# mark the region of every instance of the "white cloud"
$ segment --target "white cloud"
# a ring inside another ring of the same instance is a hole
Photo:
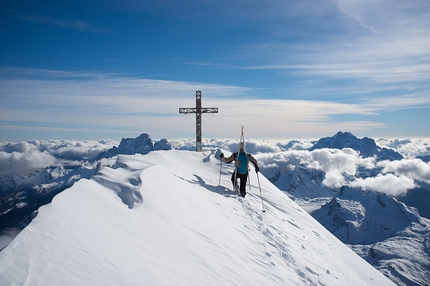
[[[291,169],[300,165],[308,168],[312,168],[322,170],[325,174],[322,184],[332,188],[339,188],[343,185],[376,191],[395,196],[403,194],[408,190],[415,187],[415,180],[421,180],[426,181],[430,175],[430,166],[420,160],[387,161],[376,163],[374,158],[363,158],[354,150],[346,148],[342,150],[332,149],[322,149],[310,151],[305,150],[299,151],[293,150],[276,153],[259,154],[257,157],[262,167],[266,169],[269,174],[275,174],[279,169],[283,175]],[[369,171],[381,172],[373,177],[361,178],[357,177],[357,170],[362,167]]]
[[[118,142],[110,140],[98,141],[91,140],[85,141],[66,140],[62,140],[59,144],[52,144],[52,142],[46,141],[42,141],[40,145],[42,148],[46,148],[52,155],[64,158],[76,160],[85,160],[92,159],[100,153],[114,146],[118,145]]]
[[[398,176],[391,174],[379,174],[375,177],[361,178],[357,178],[348,185],[354,187],[365,189],[369,189],[375,191],[385,193],[392,196],[398,196],[408,192],[406,191],[415,187],[414,180],[405,176]]]
[[[118,145],[118,142],[111,140],[101,140],[97,141],[93,140],[85,140],[81,141],[71,140],[32,140],[34,141],[18,142],[0,142],[0,151],[7,153],[22,153],[22,156],[27,156],[24,154],[35,151],[42,153],[48,153],[53,156],[61,158],[65,158],[71,160],[86,160],[91,159],[100,153],[114,146]]]
[[[245,137],[247,152],[252,154],[265,153],[278,153],[290,149],[294,149],[298,150],[310,148],[313,145],[309,143],[309,140],[295,140],[287,141],[289,140],[278,141],[262,140],[246,139]],[[238,139],[220,139],[216,138],[212,139],[202,138],[202,144],[205,149],[215,149],[217,148],[231,152],[236,152],[238,148],[240,133],[238,133]],[[195,146],[195,139],[185,138],[178,139],[168,139],[169,143],[171,144],[173,148],[178,149],[185,147],[185,149],[193,149]]]
[[[326,172],[335,171],[339,173],[342,172],[353,175],[356,171],[356,165],[360,157],[359,156],[358,152],[351,149],[337,150],[339,149],[316,149],[310,153],[314,163],[310,164],[310,166],[315,165],[316,169],[320,169]]]
[[[285,41],[285,32],[280,31],[263,44],[256,44],[247,48],[248,65],[243,68],[252,69],[276,70],[290,77],[295,76],[300,84],[298,89],[287,88],[295,93],[304,96],[312,96],[324,94],[326,98],[338,96],[352,98],[364,108],[377,113],[387,110],[393,110],[413,108],[428,108],[430,104],[429,90],[430,64],[429,52],[430,48],[430,6],[427,0],[365,1],[334,0],[329,2],[334,6],[313,2],[314,9],[322,8],[320,14],[312,14],[314,21],[303,15],[304,20],[319,22],[311,27],[312,32],[308,38],[304,32],[294,44]],[[320,33],[321,37],[314,36],[317,28]],[[279,24],[281,20],[276,18],[272,21]],[[277,25],[290,32],[284,25]],[[258,57],[264,58],[255,63]]]
[[[357,152],[351,149],[345,149],[341,150],[335,149],[318,149],[313,151],[301,150],[292,150],[278,153],[260,154],[257,156],[263,167],[270,166],[270,168],[278,167],[281,171],[283,173],[287,172],[291,167],[302,166],[309,168],[320,170],[326,173],[323,182],[323,184],[329,187],[338,188],[350,181],[350,178],[356,176],[357,167],[374,168],[374,158],[361,158]]]
[[[347,148],[340,150],[336,149],[298,150],[293,149],[312,145],[309,140],[275,141],[247,139],[247,148],[249,152],[255,155],[263,172],[270,176],[280,173],[285,174],[298,166],[320,170],[324,172],[323,185],[333,188],[339,188],[344,185],[383,192],[392,195],[399,195],[404,193],[415,186],[415,180],[430,183],[430,165],[417,159],[406,159],[399,161],[391,161],[375,162],[375,158],[363,158],[354,150]],[[66,140],[36,140],[24,142],[0,142],[0,173],[6,173],[11,171],[25,173],[54,164],[66,163],[54,158],[67,158],[71,160],[86,160],[113,146],[117,146],[119,142],[108,140],[95,141],[91,140],[84,141]],[[238,139],[204,139],[203,144],[206,148],[215,149],[219,148],[231,152],[237,151]],[[181,139],[169,140],[173,147],[178,149],[184,146],[188,149],[194,149],[195,139]],[[364,173],[377,173],[375,177],[359,178],[358,169],[364,169]],[[414,140],[392,140],[388,142],[396,142],[398,148],[413,141]],[[420,139],[421,146],[425,140]],[[77,162],[66,162],[71,164]]]
[[[0,108],[0,128],[5,130],[14,129],[98,132],[120,132],[125,130],[136,133],[147,132],[155,136],[164,138],[170,134],[190,134],[194,133],[195,118],[190,115],[179,114],[179,107],[195,107],[195,90],[203,90],[202,101],[204,107],[219,107],[219,114],[203,115],[203,126],[205,133],[212,137],[225,137],[236,138],[240,125],[246,124],[249,137],[272,139],[308,136],[317,133],[323,135],[340,131],[346,123],[350,132],[359,130],[384,127],[383,123],[362,121],[325,124],[334,116],[345,114],[372,115],[374,111],[364,105],[331,101],[279,99],[258,99],[259,90],[238,86],[233,86],[187,82],[128,78],[122,76],[105,74],[94,74],[2,68],[2,74],[6,76],[0,79],[2,104]]]
[[[430,164],[422,161],[418,159],[405,159],[398,161],[384,161],[377,165],[384,166],[382,173],[392,173],[398,176],[405,176],[412,179],[422,181],[430,184]]]
[[[333,170],[325,173],[325,177],[322,183],[323,183],[323,185],[333,188],[338,189],[342,186],[347,184],[346,181],[344,174],[337,172],[337,170]]]
[[[0,142],[0,151],[3,151],[9,153],[15,152],[24,153],[28,153],[31,151],[37,150],[38,148],[37,146],[28,142],[20,142],[12,143]]]
[[[376,139],[376,143],[381,146],[395,149],[400,153],[406,158],[412,158],[418,156],[426,155],[430,154],[430,138],[415,138],[393,139],[386,139],[382,138],[377,140]]]
[[[35,140],[24,142],[0,142],[0,173],[4,174],[13,172],[27,174],[32,172],[37,169],[55,165],[80,165],[84,161],[92,159],[100,153],[114,146],[118,146],[118,142],[111,140],[101,140],[97,141],[93,140],[80,141],[70,140]]]
[[[330,187],[338,188],[347,183],[351,177],[355,176],[357,171],[358,167],[374,168],[374,158],[362,158],[357,151],[347,148],[341,150],[335,149],[319,149],[311,151],[312,161],[307,167],[323,170],[326,174],[323,184]]]
[[[335,68],[331,70],[339,77],[350,76],[357,78],[364,78],[372,82],[385,83],[392,83],[426,81],[430,72],[430,65],[428,54],[430,43],[430,24],[428,20],[430,16],[429,2],[424,0],[409,1],[405,0],[389,1],[385,0],[377,1],[355,1],[335,0],[350,31],[349,37],[340,42],[330,50],[326,50],[325,63],[332,63]]]
[[[54,157],[46,152],[35,151],[31,151],[28,153],[20,153],[16,152],[8,153],[0,151],[0,173],[9,173],[11,172],[27,174],[39,168],[43,168],[54,164],[57,161]]]

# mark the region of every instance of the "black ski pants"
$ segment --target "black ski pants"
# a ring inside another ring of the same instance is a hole
[[[246,186],[248,174],[249,173],[245,174],[240,174],[236,172],[233,172],[232,177],[231,175],[231,180],[233,184],[233,186],[234,188],[237,184],[237,179],[241,180],[240,181],[240,193],[241,195],[245,195],[246,193]]]

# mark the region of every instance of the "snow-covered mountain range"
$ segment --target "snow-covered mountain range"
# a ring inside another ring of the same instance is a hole
[[[399,285],[419,285],[430,284],[430,278],[425,270],[429,268],[429,221],[424,218],[430,198],[430,165],[422,160],[412,157],[413,150],[419,150],[416,157],[430,153],[430,144],[425,141],[379,139],[377,145],[373,139],[359,139],[347,132],[340,132],[331,138],[309,141],[294,140],[286,142],[248,141],[247,148],[258,160],[262,174],[358,254]],[[164,139],[153,142],[149,135],[143,134],[135,138],[124,138],[117,148],[109,139],[98,142],[61,142],[61,148],[57,148],[53,142],[25,142],[0,144],[0,163],[7,162],[12,165],[0,168],[0,217],[4,226],[0,233],[0,247],[8,244],[22,228],[36,216],[39,206],[49,202],[53,196],[83,179],[90,179],[115,191],[130,209],[146,200],[135,187],[125,187],[124,183],[115,181],[99,174],[109,169],[102,166],[112,166],[116,171],[123,168],[117,160],[119,154],[150,154],[154,151],[175,149],[194,150],[193,140],[180,139],[168,141]],[[222,150],[227,153],[237,150],[237,140],[213,139],[202,142],[205,150]],[[32,172],[28,168],[28,158],[38,158],[39,163],[34,165]],[[142,186],[142,180],[132,179],[131,186]],[[394,147],[406,154],[407,160],[395,151]],[[20,159],[13,165],[13,157]],[[412,250],[421,251],[411,256]],[[408,206],[403,205],[399,200],[407,202]],[[92,147],[85,150],[85,143]],[[84,159],[79,162],[79,153]],[[418,211],[409,206],[418,207]],[[407,149],[408,144],[413,147]]]

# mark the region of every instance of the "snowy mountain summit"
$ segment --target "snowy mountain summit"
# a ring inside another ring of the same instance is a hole
[[[365,158],[370,157],[376,156],[378,160],[399,160],[403,159],[403,156],[394,150],[377,146],[374,140],[370,138],[366,137],[359,139],[350,132],[343,132],[339,131],[338,133],[331,137],[326,137],[319,139],[317,143],[309,149],[311,151],[316,149],[329,148],[337,149],[350,148],[360,152],[360,155]]]
[[[211,285],[394,285],[390,280],[353,252],[263,176],[252,172],[250,178],[251,187],[246,198],[239,198],[230,190],[232,165],[220,165],[219,152],[207,151],[202,153],[171,150],[151,152],[146,155],[119,155],[115,167],[105,167],[90,179],[82,179],[55,197],[51,204],[41,207],[38,215],[0,254],[0,276],[3,285]]]
[[[98,155],[95,160],[98,160],[102,158],[109,158],[119,154],[124,154],[129,155],[140,154],[145,155],[151,151],[160,150],[171,150],[172,148],[166,139],[162,139],[155,143],[154,144],[152,140],[148,134],[144,133],[135,138],[123,138],[120,143],[118,147],[115,146],[106,151],[103,152]]]

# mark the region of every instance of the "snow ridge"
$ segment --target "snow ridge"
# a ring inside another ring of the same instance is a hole
[[[55,197],[52,203],[41,208],[37,217],[0,254],[0,276],[5,284],[52,285],[260,285],[394,285],[391,281],[358,256],[260,174],[260,180],[266,212],[261,212],[261,201],[255,172],[250,173],[251,187],[245,199],[237,198],[230,190],[230,175],[232,166],[223,166],[219,185],[220,163],[214,150],[201,153],[171,150],[152,152],[146,155],[121,155],[113,168],[104,167],[90,180],[84,179]]]

